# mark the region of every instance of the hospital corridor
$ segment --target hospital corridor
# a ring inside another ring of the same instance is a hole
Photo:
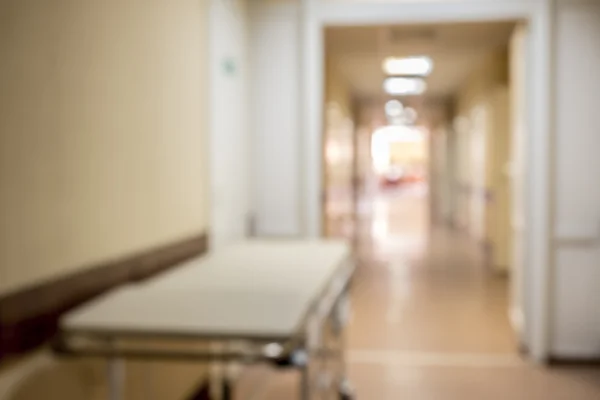
[[[0,400],[600,400],[600,134],[600,1],[591,0],[0,0]]]
[[[357,399],[446,399],[450,400],[487,399],[596,399],[600,392],[600,371],[594,366],[575,366],[547,370],[527,361],[520,351],[506,311],[508,303],[507,280],[493,278],[482,267],[482,256],[464,234],[446,228],[432,227],[427,219],[427,194],[421,188],[408,189],[405,193],[376,193],[370,214],[363,222],[358,253],[360,266],[356,274],[352,296],[353,312],[347,338],[348,344],[347,360],[351,379],[356,388]],[[291,374],[288,379],[272,380],[273,384],[264,393],[266,400],[292,398],[295,377]]]

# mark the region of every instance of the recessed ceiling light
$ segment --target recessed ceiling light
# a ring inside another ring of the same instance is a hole
[[[404,110],[404,116],[406,123],[410,124],[414,124],[418,118],[418,114],[414,108],[409,107]]]
[[[385,105],[385,111],[388,117],[397,117],[401,115],[403,111],[403,106],[401,102],[397,100],[389,100]]]
[[[385,80],[383,87],[386,93],[390,95],[395,95],[399,96],[404,95],[418,95],[422,94],[426,91],[427,87],[426,82],[422,79],[416,78],[390,77]]]
[[[411,57],[403,58],[389,57],[384,60],[383,64],[383,68],[386,74],[391,75],[427,76],[433,71],[433,62],[430,57],[422,56],[418,57]]]

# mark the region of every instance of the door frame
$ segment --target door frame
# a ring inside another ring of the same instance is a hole
[[[550,356],[551,296],[551,270],[550,243],[552,223],[551,213],[552,143],[554,125],[551,118],[554,101],[553,58],[555,0],[434,0],[425,2],[416,0],[389,2],[361,2],[322,0],[301,0],[299,41],[302,64],[301,132],[304,132],[302,146],[304,151],[301,171],[304,190],[303,207],[304,227],[307,237],[318,237],[321,232],[322,145],[324,76],[324,27],[336,26],[503,21],[510,20],[526,21],[529,27],[527,54],[527,102],[530,118],[527,125],[529,134],[526,140],[526,162],[524,168],[524,197],[526,230],[524,248],[524,310],[525,327],[521,341],[531,358],[538,362],[546,362]]]

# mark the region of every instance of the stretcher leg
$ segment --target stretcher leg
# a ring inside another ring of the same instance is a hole
[[[310,400],[311,395],[310,390],[310,378],[308,364],[301,366],[300,369],[300,400]]]
[[[232,400],[233,398],[233,387],[232,383],[228,377],[223,377],[222,383],[221,396],[221,400]]]
[[[187,400],[212,400],[211,397],[211,392],[210,383],[208,379],[204,380],[199,390],[195,393]]]
[[[124,392],[125,368],[124,361],[117,357],[108,359],[108,364],[109,400],[124,400]]]
[[[354,391],[348,378],[345,358],[346,342],[346,336],[345,331],[349,317],[350,307],[350,295],[347,289],[346,291],[341,297],[338,302],[338,314],[336,319],[335,328],[339,348],[338,365],[339,370],[338,371],[338,396],[339,400],[350,400],[355,399]]]

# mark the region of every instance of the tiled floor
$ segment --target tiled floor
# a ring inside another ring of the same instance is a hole
[[[422,190],[412,190],[404,193],[380,195],[367,208],[360,229],[359,254],[360,264],[353,293],[353,314],[348,333],[348,369],[359,400],[522,400],[600,400],[600,370],[582,369],[544,369],[529,364],[519,356],[507,315],[507,279],[489,276],[479,261],[479,254],[467,237],[441,228],[431,229],[427,217],[427,200]],[[266,386],[255,395],[253,399],[296,399],[297,376],[291,372],[265,378]]]

